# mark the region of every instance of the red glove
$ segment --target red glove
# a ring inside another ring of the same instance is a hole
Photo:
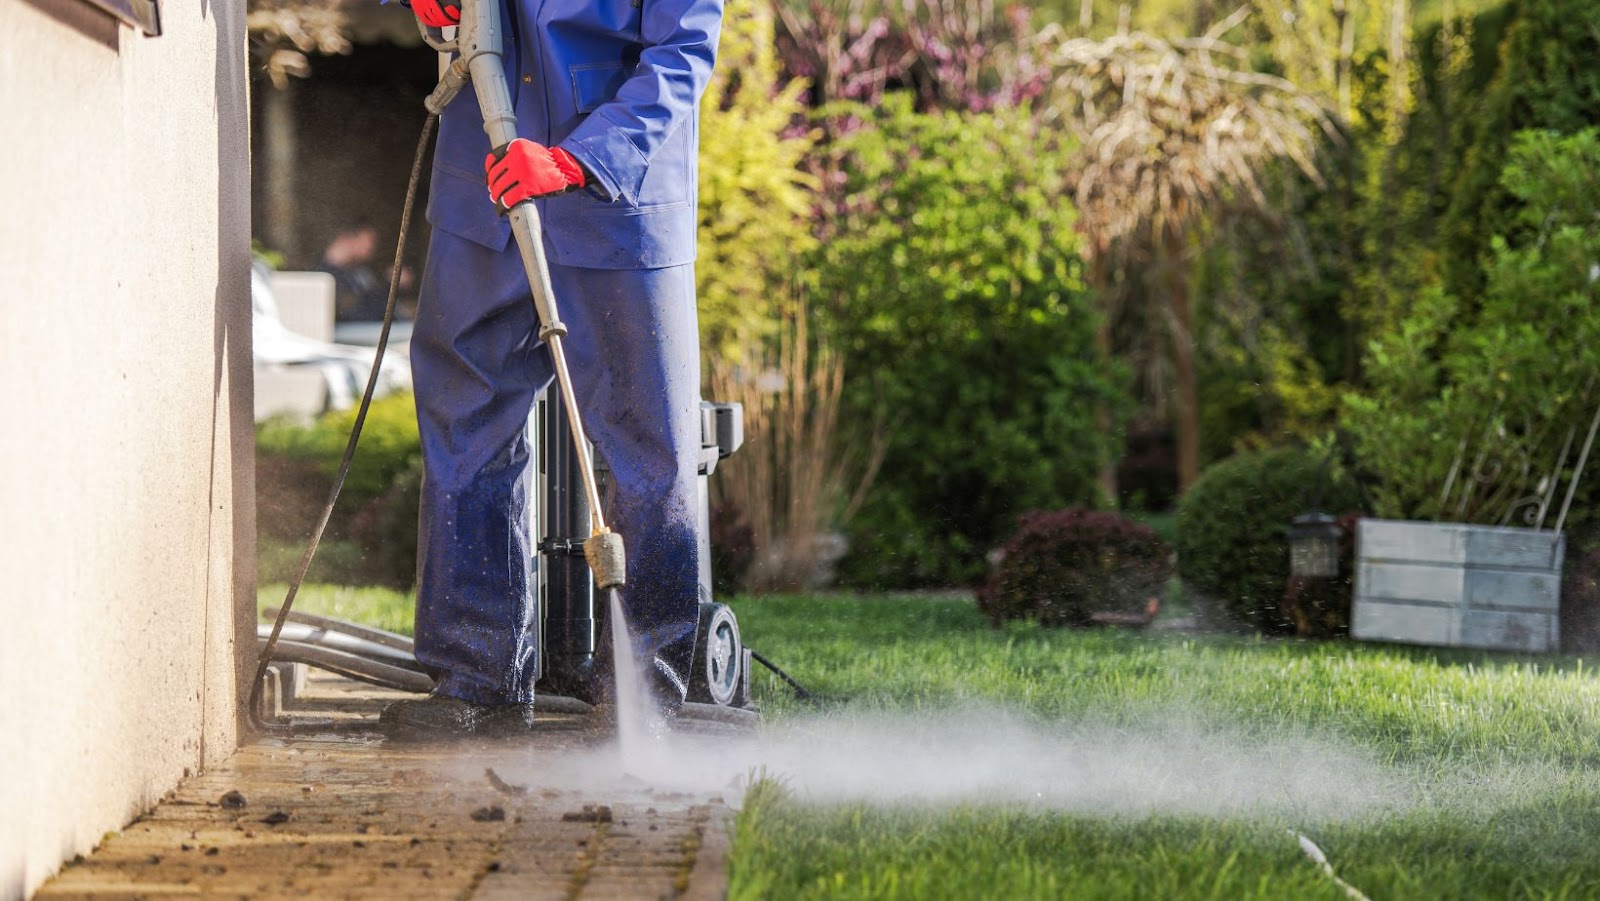
[[[443,28],[460,24],[461,13],[459,3],[454,0],[410,0],[410,5],[415,15],[424,25],[435,28]]]
[[[547,148],[537,143],[519,138],[491,153],[485,161],[490,197],[503,209],[507,209],[526,199],[561,193],[581,187],[586,183],[583,170],[575,158],[562,148]]]

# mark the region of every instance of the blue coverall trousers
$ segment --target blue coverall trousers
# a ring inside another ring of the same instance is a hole
[[[410,349],[424,464],[419,532],[416,656],[437,675],[437,693],[485,704],[530,701],[538,674],[537,535],[529,534],[528,506],[533,503],[528,422],[535,396],[553,380],[549,352],[537,336],[538,324],[521,260],[514,245],[501,253],[435,228]],[[699,598],[700,543],[697,534],[700,373],[692,264],[641,270],[584,269],[551,264],[551,276],[560,317],[570,329],[564,345],[587,435],[610,470],[606,523],[623,537],[628,555],[624,608],[641,663],[660,702],[681,703],[693,655]]]

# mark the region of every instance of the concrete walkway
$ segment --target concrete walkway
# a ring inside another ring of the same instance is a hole
[[[570,718],[550,716],[534,740],[435,747],[389,742],[372,730],[378,709],[396,695],[329,676],[313,676],[292,712],[328,718],[327,726],[289,737],[263,737],[250,742],[219,768],[186,780],[170,797],[41,888],[38,899],[197,896],[209,898],[322,898],[711,899],[724,897],[727,828],[733,813],[721,797],[703,792],[661,791],[620,772],[614,749]]]

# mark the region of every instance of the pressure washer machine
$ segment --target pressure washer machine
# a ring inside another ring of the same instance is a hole
[[[586,496],[577,486],[576,462],[568,425],[562,405],[541,401],[537,405],[540,495],[534,534],[542,535],[539,581],[542,604],[541,654],[544,668],[535,690],[586,699],[596,664],[597,636],[608,605],[598,604],[594,578],[584,559],[582,530],[589,521]],[[750,706],[750,652],[742,645],[735,616],[729,606],[713,601],[709,544],[709,480],[719,462],[743,446],[742,406],[736,403],[701,402],[698,518],[701,549],[699,626],[688,697],[689,702],[741,708]]]
[[[534,477],[539,504],[531,506],[530,534],[540,535],[538,577],[542,673],[536,684],[537,707],[555,712],[581,712],[593,699],[606,606],[597,602],[599,593],[583,552],[580,531],[589,520],[586,494],[577,487],[574,443],[561,404],[539,399],[530,426],[537,454]],[[743,445],[742,406],[736,403],[701,403],[701,447],[699,465],[699,535],[702,543],[698,634],[688,697],[690,714],[705,714],[704,706],[749,710],[752,651],[743,645],[734,611],[726,605],[712,601],[712,573],[709,561],[709,480],[718,465]],[[424,693],[433,689],[433,680],[416,661],[410,637],[340,620],[289,610],[281,635],[272,648],[272,662],[309,665],[381,687]],[[258,643],[265,652],[273,626],[258,624]]]

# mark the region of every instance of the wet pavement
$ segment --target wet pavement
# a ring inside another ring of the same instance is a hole
[[[607,899],[723,898],[731,791],[667,790],[628,774],[608,736],[592,734],[578,718],[543,714],[536,735],[527,740],[438,745],[390,742],[373,730],[381,705],[402,695],[327,675],[313,675],[289,711],[303,722],[310,716],[324,721],[294,735],[257,737],[216,768],[186,780],[152,811],[106,839],[92,854],[72,863],[38,891],[37,898],[242,897]]]

